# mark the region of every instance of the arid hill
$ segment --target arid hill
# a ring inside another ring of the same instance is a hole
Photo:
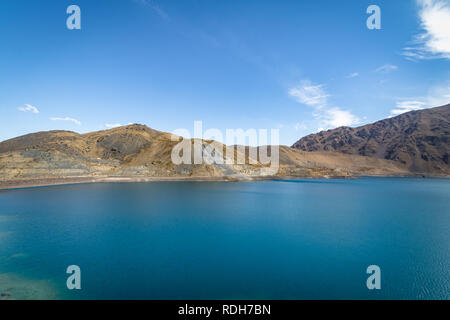
[[[409,112],[371,124],[355,128],[343,127],[307,136],[295,143],[292,147],[304,151],[323,151],[366,156],[381,159],[392,160],[403,165],[412,172],[429,176],[450,176],[449,156],[450,150],[450,104],[441,107]]]
[[[107,130],[83,134],[66,131],[51,131],[34,133],[11,139],[0,143],[0,186],[35,185],[57,183],[61,181],[92,181],[139,180],[175,180],[188,179],[211,180],[242,180],[268,178],[261,172],[265,166],[257,159],[256,163],[249,163],[249,147],[245,148],[245,164],[185,164],[175,165],[171,159],[172,148],[179,142],[171,140],[171,134],[151,129],[144,125],[135,124]],[[360,175],[410,175],[403,166],[391,161],[353,155],[345,155],[337,153],[315,152],[304,152],[281,145],[279,149],[280,165],[278,171],[270,176],[293,177],[348,177]],[[205,148],[212,142],[196,140]],[[235,149],[234,158],[244,154]],[[224,154],[225,146],[220,144],[220,148]],[[192,146],[194,140],[188,140]]]

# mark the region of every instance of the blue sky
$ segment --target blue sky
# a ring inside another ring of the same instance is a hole
[[[119,124],[142,123],[159,130],[170,132],[179,128],[193,129],[193,121],[202,119],[204,128],[280,129],[280,143],[290,145],[306,134],[343,125],[358,126],[410,110],[441,105],[450,102],[450,0],[363,1],[359,0],[334,1],[196,0],[118,0],[114,1],[60,0],[5,0],[0,3],[0,141],[35,131],[60,129],[84,132],[104,129]],[[66,7],[76,3],[81,9],[81,30],[68,30],[66,26]],[[367,6],[377,4],[381,10],[381,30],[369,30],[366,26]]]

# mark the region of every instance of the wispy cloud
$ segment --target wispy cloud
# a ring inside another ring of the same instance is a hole
[[[419,7],[419,13],[420,25],[422,32],[414,37],[411,46],[404,48],[403,54],[406,58],[411,60],[428,59],[434,59],[439,58],[450,59],[450,1],[446,0],[417,0]]]
[[[54,117],[50,118],[50,120],[55,121],[67,121],[72,122],[78,125],[81,125],[81,122],[78,120],[73,118],[67,117],[62,118],[58,117]]]
[[[296,99],[297,102],[309,106],[313,108],[313,115],[319,122],[319,126],[328,129],[344,126],[351,126],[360,123],[360,119],[348,110],[343,110],[340,108],[329,105],[328,99],[330,96],[325,90],[324,85],[320,84],[314,84],[307,80],[302,80],[300,85],[289,90],[289,95]]]
[[[446,86],[439,86],[431,88],[426,96],[422,97],[418,97],[402,99],[396,102],[396,106],[390,112],[390,117],[396,116],[407,112],[429,108],[441,106],[450,103],[450,82]]]
[[[299,86],[289,89],[289,95],[293,97],[300,103],[320,109],[326,106],[328,102],[328,98],[330,95],[325,92],[323,85],[319,85],[313,84],[308,80],[302,80]]]
[[[299,122],[294,125],[294,128],[296,131],[305,130],[309,127],[304,123],[303,122],[301,123]]]
[[[23,112],[31,112],[35,114],[38,114],[39,112],[39,110],[34,106],[27,104],[25,104],[25,107],[20,107],[17,109]]]
[[[376,69],[375,72],[386,73],[390,73],[388,72],[394,71],[398,69],[398,66],[389,64],[386,64]]]
[[[173,30],[182,36],[189,39],[195,39],[203,41],[207,43],[216,48],[222,46],[218,39],[214,36],[205,31],[197,29],[190,25],[182,24],[178,21],[172,20],[168,13],[154,0],[133,0],[134,2],[139,4],[152,10],[161,18],[172,25]]]
[[[359,75],[359,73],[357,72],[353,72],[355,73],[352,73],[347,76],[347,78],[352,78],[360,76]]]
[[[114,128],[122,126],[120,123],[115,123],[117,124],[105,124],[105,127],[110,128]]]
[[[171,20],[170,19],[169,15],[154,1],[152,0],[135,0],[133,1],[142,5],[150,8],[158,15],[163,19],[167,21]]]
[[[396,116],[411,111],[424,109],[426,107],[426,103],[421,101],[401,101],[396,103],[396,107],[393,109],[391,111],[390,117]]]

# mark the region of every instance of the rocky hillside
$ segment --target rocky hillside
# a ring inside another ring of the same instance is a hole
[[[450,175],[449,157],[450,149],[450,104],[441,107],[409,112],[401,115],[356,128],[343,127],[307,136],[295,143],[292,147],[304,151],[323,151],[366,156],[381,159],[392,160],[403,165],[412,172],[425,175]]]
[[[186,164],[174,165],[171,159],[172,148],[179,142],[171,140],[171,134],[154,130],[144,125],[135,124],[107,130],[83,134],[65,131],[51,131],[34,133],[8,140],[0,143],[0,185],[43,184],[47,181],[54,183],[59,179],[112,178],[126,177],[136,179],[146,178],[159,179],[191,179],[198,178],[242,180],[263,178],[262,171],[264,167],[257,158],[255,163],[250,163],[248,146],[243,152],[235,150],[234,154],[235,160],[240,155],[244,156],[245,164],[204,164],[190,165]],[[369,175],[409,175],[406,169],[391,161],[376,159],[354,155],[344,155],[337,153],[313,152],[305,152],[282,146],[280,150],[280,169],[272,176],[315,177]],[[211,141],[197,141],[206,148]],[[219,150],[225,151],[225,146],[220,144]],[[187,142],[192,146],[194,139]]]

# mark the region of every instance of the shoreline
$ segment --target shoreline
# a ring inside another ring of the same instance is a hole
[[[89,176],[85,176],[66,178],[48,178],[25,180],[20,180],[0,181],[0,192],[10,190],[43,187],[63,185],[68,185],[94,183],[117,183],[156,182],[181,182],[185,181],[194,182],[251,182],[256,181],[279,180],[318,179],[354,179],[367,177],[392,178],[438,178],[449,179],[449,176],[435,176],[409,175],[357,175],[353,176],[313,176],[315,177],[287,176],[247,177],[244,179],[230,176],[212,177],[162,177],[110,176],[101,176],[95,177]]]
[[[0,181],[0,191],[8,190],[21,189],[40,187],[63,185],[85,184],[90,183],[107,183],[130,182],[155,182],[172,181],[176,182],[183,181],[198,181],[196,182],[205,181],[229,182],[238,181],[246,181],[231,177],[117,177],[113,176],[93,177],[88,176],[86,177],[60,178],[50,178],[10,181]]]

